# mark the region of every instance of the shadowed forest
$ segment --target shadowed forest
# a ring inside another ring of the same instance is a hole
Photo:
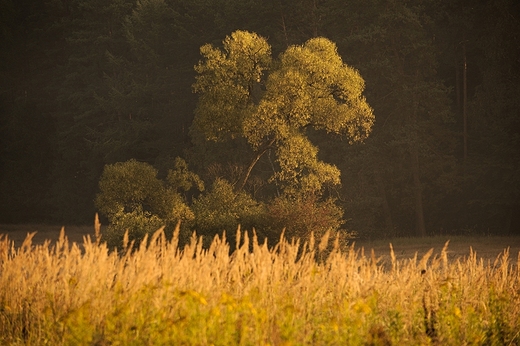
[[[267,0],[263,1],[191,0],[0,0],[0,223],[49,223],[88,224],[99,210],[111,225],[127,225],[129,216],[155,227],[169,219],[171,229],[180,218],[185,226],[211,235],[224,228],[234,232],[237,225],[278,233],[283,227],[346,230],[362,237],[446,235],[520,235],[520,44],[520,2],[513,0],[369,0]],[[335,79],[325,86],[327,97],[318,95],[316,100],[334,100],[333,106],[354,108],[362,100],[367,122],[336,129],[334,107],[311,100],[303,105],[293,101],[291,74],[299,68],[310,76],[315,63],[301,64],[324,50],[332,53],[324,61],[347,69],[322,75],[329,65],[320,65],[318,76]],[[120,181],[126,168],[142,179],[138,186],[157,193],[121,206],[112,200],[117,191],[136,190]],[[239,73],[243,59],[235,60],[235,74],[229,78],[234,50],[258,45],[262,60],[254,61],[260,75],[248,77]],[[290,125],[288,132],[266,121],[251,122],[247,116],[254,113],[258,117],[281,113]],[[222,86],[239,85],[242,79],[248,81],[245,101]],[[322,107],[314,113],[323,116],[314,123],[304,121],[307,107]],[[350,84],[342,84],[343,71]],[[358,93],[355,101],[344,97]]]

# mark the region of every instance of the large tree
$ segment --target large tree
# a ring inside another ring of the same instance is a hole
[[[203,134],[207,140],[224,141],[245,138],[254,151],[249,166],[236,186],[239,190],[243,188],[254,166],[265,153],[271,150],[275,153],[277,166],[271,180],[276,182],[289,195],[320,194],[324,186],[339,184],[340,171],[334,166],[318,160],[318,149],[309,139],[307,133],[309,129],[344,135],[352,142],[361,141],[367,137],[374,122],[372,110],[363,96],[364,81],[357,71],[344,63],[337,52],[335,44],[324,38],[310,39],[302,45],[292,45],[274,61],[271,55],[271,47],[264,38],[254,33],[237,31],[224,39],[222,49],[209,44],[200,48],[204,59],[195,67],[199,75],[193,89],[200,95],[196,112],[193,130]]]

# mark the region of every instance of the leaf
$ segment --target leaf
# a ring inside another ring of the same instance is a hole
[[[266,40],[253,33],[238,30],[223,40],[223,50],[206,44],[200,49],[204,58],[195,68],[199,75],[193,89],[200,94],[194,122],[195,129],[203,133],[208,140],[229,140],[240,137],[244,137],[259,156],[265,153],[265,148],[274,147],[280,171],[275,172],[271,180],[282,183],[285,189],[294,192],[299,190],[303,193],[319,193],[325,184],[339,184],[339,171],[336,167],[320,162],[317,157],[318,150],[304,134],[307,126],[346,136],[352,142],[362,141],[369,135],[374,121],[372,110],[362,95],[364,88],[364,81],[356,70],[344,64],[334,43],[324,38],[311,39],[301,46],[290,46],[275,63],[271,63],[271,50]]]

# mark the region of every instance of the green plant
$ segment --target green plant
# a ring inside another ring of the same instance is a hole
[[[136,247],[138,246],[143,238],[148,234],[152,234],[160,228],[166,225],[166,221],[151,213],[143,210],[139,206],[134,210],[126,213],[121,210],[115,213],[111,217],[111,222],[104,233],[104,237],[110,249],[116,247],[122,250],[123,246],[123,235],[128,232],[129,241],[133,241]]]
[[[244,171],[238,189],[243,189],[254,167],[265,154],[273,152],[277,166],[272,178],[283,189],[291,192],[298,191],[318,193],[327,185],[338,185],[340,181],[340,172],[336,166],[321,161],[318,157],[318,149],[308,138],[307,129],[311,128],[343,136],[351,142],[360,142],[369,136],[374,122],[374,115],[363,94],[365,86],[364,81],[358,71],[344,63],[334,43],[322,37],[313,38],[301,45],[290,45],[277,59],[273,59],[271,49],[266,39],[252,32],[237,30],[223,40],[221,49],[210,44],[202,45],[200,51],[203,58],[194,68],[198,74],[193,88],[199,95],[192,131],[202,134],[209,141],[224,141],[245,139],[254,151],[249,167]]]
[[[250,229],[261,224],[264,213],[264,206],[260,203],[256,202],[250,195],[243,191],[236,192],[228,181],[218,178],[214,182],[210,191],[194,200],[192,207],[196,217],[194,223],[194,227],[199,234],[206,236],[210,239],[217,234],[226,231],[232,237],[234,232],[240,224],[243,229]]]
[[[106,165],[99,182],[100,191],[96,199],[96,205],[99,210],[108,217],[110,224],[105,235],[111,246],[121,246],[124,233],[128,230],[130,239],[138,244],[145,234],[151,234],[163,225],[169,230],[172,230],[178,222],[182,222],[185,228],[195,217],[181,193],[189,190],[194,187],[199,190],[204,190],[203,184],[196,174],[189,171],[186,162],[180,158],[176,158],[173,169],[169,171],[165,182],[157,178],[157,170],[147,163],[131,160],[110,165]]]
[[[279,231],[285,228],[287,237],[308,238],[312,232],[317,238],[321,238],[327,231],[339,231],[343,223],[343,210],[335,204],[334,199],[328,199],[321,201],[313,194],[295,197],[283,195],[274,199],[267,207],[267,216],[270,226]]]

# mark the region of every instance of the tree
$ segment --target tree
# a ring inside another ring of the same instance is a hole
[[[66,60],[58,65],[57,70],[59,77],[55,82],[58,89],[54,97],[57,111],[52,115],[56,124],[55,159],[53,164],[51,193],[56,211],[56,218],[70,222],[84,222],[92,217],[95,210],[92,202],[95,197],[96,186],[105,164],[128,160],[132,157],[122,150],[119,133],[113,129],[113,124],[117,122],[117,114],[107,114],[99,101],[100,95],[108,94],[109,90],[104,79],[113,69],[107,58],[107,52],[117,55],[126,50],[123,29],[123,18],[131,12],[134,1],[126,0],[92,1],[80,0],[68,1],[62,0],[66,15],[59,24],[64,33],[62,43]],[[102,152],[98,149],[102,141],[113,145],[110,151]],[[139,132],[128,125],[125,129],[133,134]],[[114,157],[113,152],[123,152],[125,156]],[[106,131],[112,131],[113,137],[101,135]]]
[[[236,31],[223,40],[223,49],[217,48],[209,44],[201,47],[201,53],[204,58],[196,67],[198,74],[194,89],[200,96],[195,115],[193,130],[202,133],[207,140],[224,141],[245,138],[254,151],[250,164],[236,188],[242,190],[258,160],[267,152],[271,150],[275,152],[277,168],[270,180],[278,182],[286,194],[320,194],[326,184],[339,185],[339,169],[318,159],[318,148],[311,143],[305,131],[310,128],[346,136],[352,142],[362,141],[369,135],[374,119],[372,110],[362,95],[364,88],[364,81],[356,70],[344,64],[333,43],[325,38],[314,38],[299,46],[291,46],[274,62],[271,56],[271,48],[265,39],[254,33],[242,31]]]
[[[49,220],[53,204],[49,192],[51,172],[53,166],[56,131],[53,115],[56,111],[55,99],[58,84],[62,82],[57,75],[56,65],[62,62],[64,57],[62,46],[63,32],[60,25],[64,15],[59,1],[47,2],[28,0],[21,1],[1,0],[0,5],[0,219],[4,222],[23,222]]]
[[[181,148],[187,139],[188,117],[192,117],[192,108],[194,104],[190,91],[193,69],[190,63],[190,76],[185,76],[186,54],[178,34],[183,29],[179,27],[177,11],[163,0],[139,0],[130,14],[121,19],[122,32],[125,49],[112,50],[105,52],[108,68],[104,72],[104,89],[98,93],[96,100],[106,115],[105,126],[99,127],[94,149],[103,155],[107,163],[125,160],[130,157],[146,160],[153,156],[163,161],[181,154]]]
[[[520,48],[518,44],[520,37],[520,7],[517,1],[508,0],[504,1],[489,1],[473,7],[472,25],[476,28],[467,45],[476,47],[468,58],[468,74],[472,66],[478,73],[478,78],[469,79],[470,86],[478,84],[468,96],[468,117],[469,147],[465,175],[465,195],[469,200],[465,209],[466,219],[482,231],[498,233],[520,234],[520,153],[519,146],[520,120],[520,61]]]

